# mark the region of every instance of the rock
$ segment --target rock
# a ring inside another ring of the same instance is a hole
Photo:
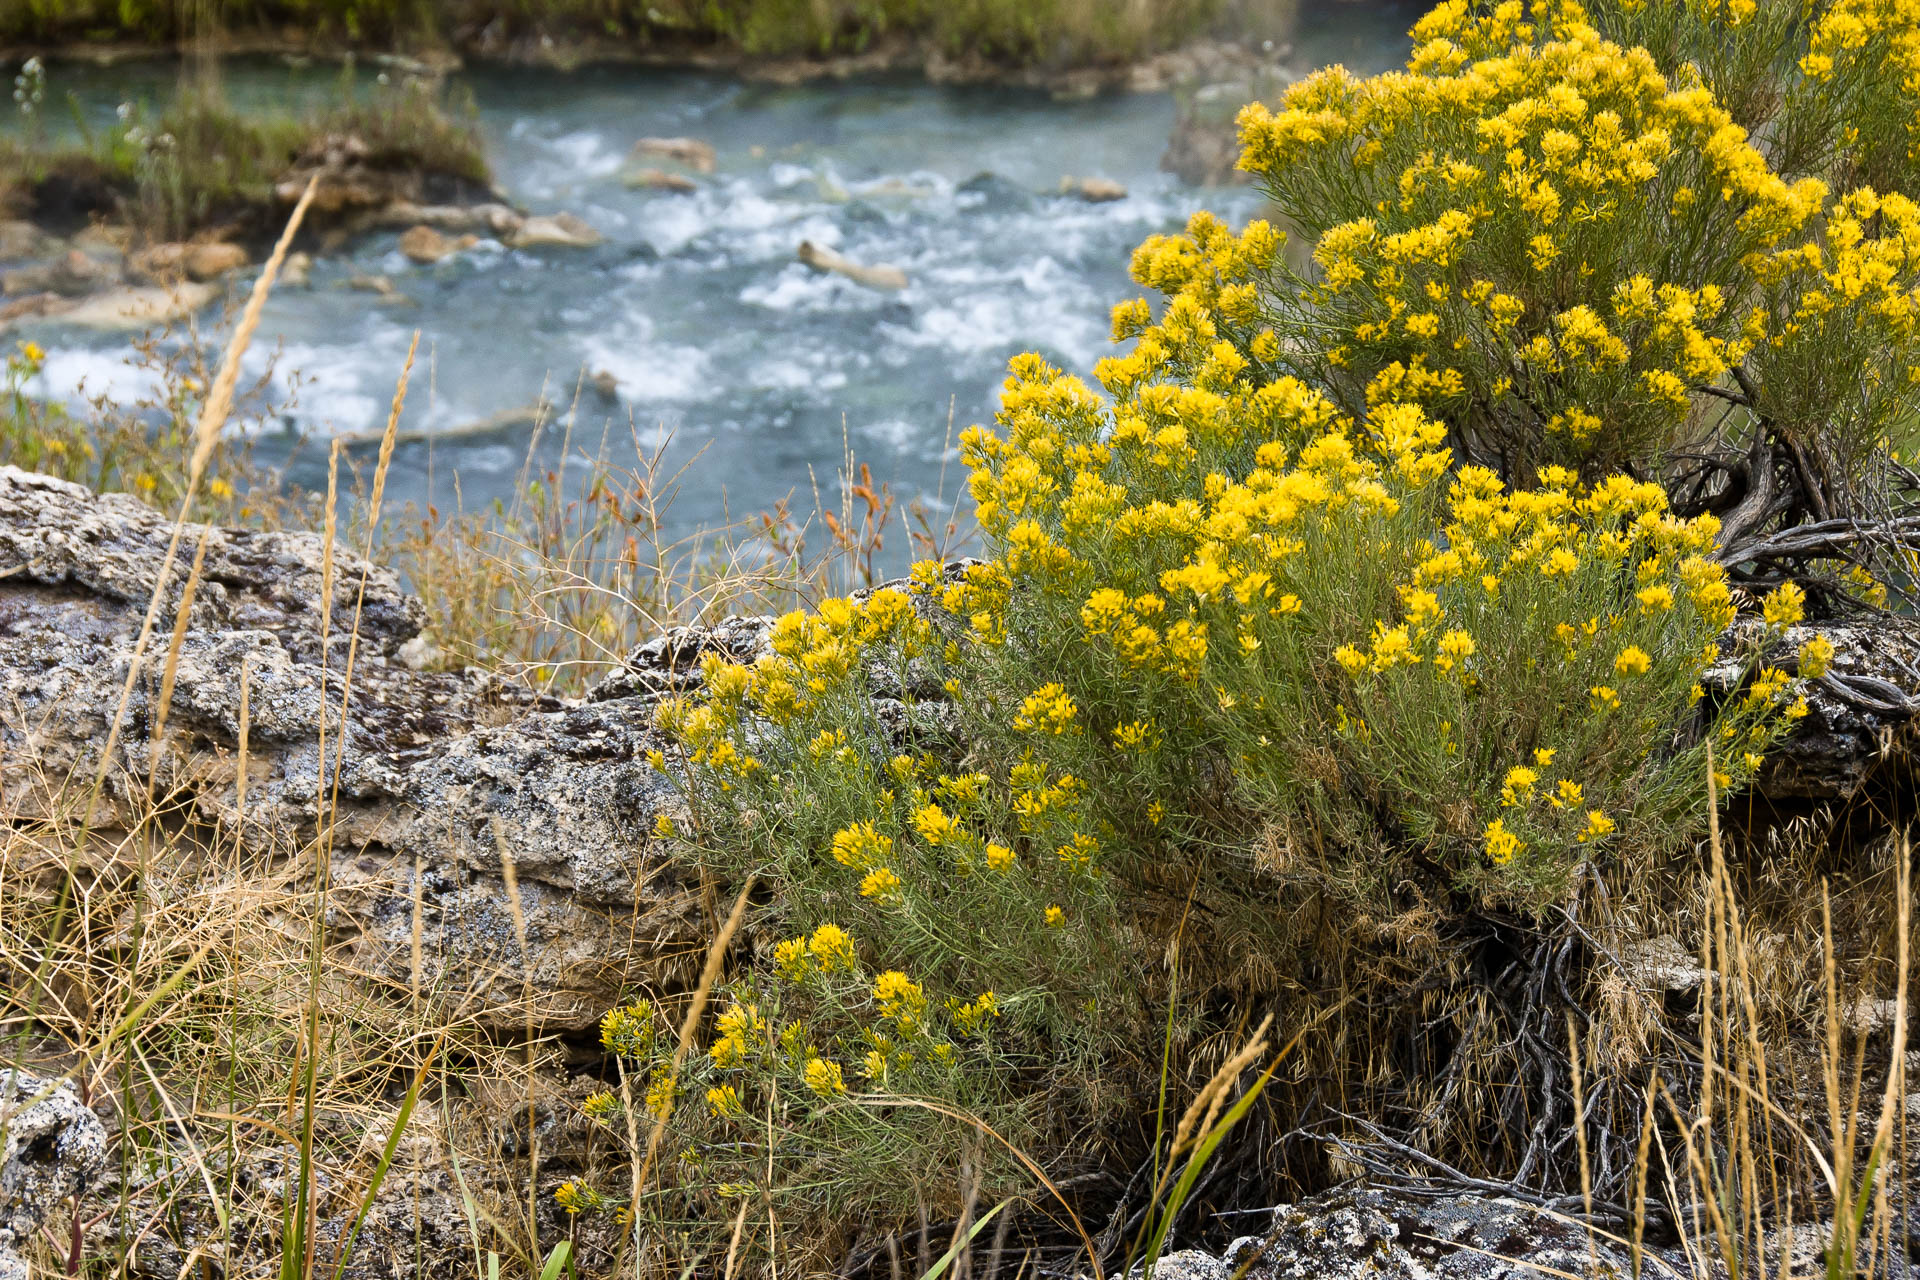
[[[1847,800],[1858,796],[1871,779],[1908,766],[1908,728],[1920,706],[1920,620],[1892,615],[1865,619],[1795,625],[1767,656],[1768,662],[1791,672],[1797,670],[1797,650],[1815,635],[1823,635],[1835,648],[1832,670],[1807,687],[1808,713],[1785,742],[1770,752],[1752,788],[1772,801],[1800,800],[1821,801]],[[1746,670],[1746,658],[1758,619],[1738,621],[1720,644],[1724,657],[1702,675],[1702,684],[1718,697],[1733,693]]]
[[[166,737],[154,747],[154,658],[166,653],[165,631],[134,694],[96,819],[106,829],[135,820],[149,776],[221,832],[240,829],[237,752],[241,681],[247,682],[250,750],[244,829],[264,847],[312,847],[321,778],[316,729],[323,705],[338,711],[348,631],[361,578],[368,584],[347,721],[327,738],[343,746],[333,851],[332,933],[348,966],[378,982],[410,983],[417,911],[422,983],[479,1025],[521,1031],[528,1015],[546,1032],[589,1028],[626,990],[681,990],[697,976],[711,927],[695,877],[649,836],[658,813],[680,811],[675,789],[644,761],[648,749],[672,749],[653,726],[654,697],[640,695],[564,704],[471,673],[419,671],[424,611],[391,573],[339,552],[333,600],[321,600],[322,543],[318,535],[186,527],[187,547],[207,538],[205,572],[183,635]],[[0,783],[14,817],[46,816],[60,800],[50,779],[93,778],[173,524],[135,500],[0,466]],[[186,574],[186,555],[167,584],[168,620]],[[331,614],[328,662],[322,667],[321,611]]]
[[[394,167],[394,161],[377,155],[359,135],[333,133],[314,138],[273,185],[275,198],[282,205],[291,206],[299,200],[311,180],[316,184],[310,213],[324,216],[367,215],[400,203],[418,203],[424,185],[418,168]]]
[[[1282,68],[1252,68],[1235,78],[1184,84],[1175,94],[1175,122],[1159,167],[1193,185],[1239,185],[1251,181],[1251,175],[1238,167],[1240,152],[1236,120],[1240,107],[1253,100],[1276,101],[1293,77]]]
[[[123,287],[94,295],[64,308],[46,311],[46,315],[65,324],[109,332],[130,332],[168,323],[187,317],[213,301],[220,290],[210,283],[183,282],[170,286]]]
[[[15,261],[33,257],[43,251],[49,239],[33,222],[19,219],[0,219],[0,261]]]
[[[427,224],[418,224],[401,235],[398,246],[401,252],[412,261],[424,265],[435,263],[457,252],[472,248],[478,243],[478,237],[470,233],[451,239]]]
[[[1077,178],[1070,175],[1061,179],[1060,194],[1069,195],[1090,203],[1101,203],[1118,201],[1126,198],[1129,192],[1124,185],[1109,178],[1094,176]]]
[[[507,236],[525,221],[525,215],[502,203],[486,202],[470,205],[422,205],[403,200],[394,203],[369,216],[373,225],[406,228],[424,224],[444,232],[484,232],[496,236]]]
[[[73,249],[56,260],[10,271],[0,277],[0,292],[10,295],[49,292],[65,296],[83,296],[119,282],[122,277],[122,267],[118,260],[96,256],[79,249]]]
[[[107,1163],[106,1132],[99,1119],[84,1105],[70,1083],[47,1080],[14,1068],[0,1069],[0,1280],[29,1280],[30,1270],[20,1251],[51,1213],[69,1198],[87,1193]]]
[[[178,242],[164,242],[146,246],[129,254],[126,265],[128,276],[137,281],[162,284],[179,280],[184,274],[184,260],[188,246]]]
[[[508,437],[530,432],[554,417],[554,405],[541,401],[499,411],[480,419],[440,429],[401,429],[396,432],[396,441],[402,444],[432,440],[441,441],[456,440],[471,441],[493,437]],[[365,432],[343,433],[336,437],[344,447],[361,447],[381,444],[385,430],[370,430]]]
[[[356,291],[373,293],[382,297],[393,297],[397,291],[390,277],[383,274],[354,274],[347,279],[347,288]]]
[[[814,270],[839,274],[869,288],[885,291],[900,291],[908,286],[908,278],[900,268],[890,265],[867,265],[856,263],[828,249],[814,244],[810,241],[802,241],[797,252],[797,259]]]
[[[1185,1250],[1162,1255],[1151,1268],[1151,1280],[1232,1280],[1233,1270],[1222,1260],[1198,1250]],[[1143,1265],[1128,1273],[1129,1280],[1146,1280],[1147,1272]]]
[[[1623,975],[1638,990],[1663,994],[1687,992],[1697,988],[1708,978],[1697,956],[1671,935],[1658,936],[1633,940],[1623,946],[1620,958]]]
[[[1611,1280],[1632,1274],[1627,1250],[1602,1234],[1591,1236],[1574,1222],[1510,1199],[1460,1195],[1437,1200],[1368,1189],[1335,1193],[1303,1204],[1276,1208],[1270,1232],[1233,1242],[1222,1261],[1228,1272],[1253,1280],[1533,1280],[1543,1274],[1579,1280]],[[1647,1280],[1680,1280],[1684,1273],[1650,1250],[1639,1274]],[[1182,1274],[1203,1277],[1202,1269],[1188,1262]]]
[[[303,289],[311,287],[312,256],[302,250],[288,254],[284,260],[276,281],[276,288]]]
[[[705,141],[684,137],[644,137],[635,143],[631,152],[631,158],[655,157],[668,160],[699,172],[709,174],[715,171],[717,158],[715,149]]]
[[[110,257],[122,256],[129,251],[133,238],[132,229],[126,225],[93,223],[76,232],[69,241],[74,248],[94,255]]]
[[[0,304],[0,331],[16,321],[45,316],[74,305],[71,300],[63,298],[57,294],[49,292],[29,295],[4,304]]]
[[[247,264],[247,254],[238,246],[222,243],[160,243],[137,251],[128,258],[127,272],[136,279],[161,284],[177,281],[183,277],[202,282],[212,281]]]
[[[522,249],[537,247],[588,248],[602,243],[602,237],[596,230],[576,215],[563,212],[558,214],[530,216],[506,236],[506,242],[511,248]]]
[[[622,182],[627,188],[660,190],[675,193],[692,193],[698,190],[698,184],[688,177],[658,168],[645,168],[623,175]]]
[[[203,282],[215,280],[246,265],[249,257],[240,246],[224,243],[204,243],[190,246],[184,257],[184,265],[187,276],[193,280]]]
[[[1027,188],[1001,175],[984,170],[963,182],[956,189],[956,203],[960,208],[999,211],[1024,211],[1032,207],[1035,197]]]

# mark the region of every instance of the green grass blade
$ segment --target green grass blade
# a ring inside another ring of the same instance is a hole
[[[1180,1177],[1168,1195],[1145,1258],[1147,1280],[1159,1258],[1168,1234],[1194,1184],[1217,1148],[1234,1126],[1245,1116],[1276,1070],[1283,1057],[1283,1052],[1254,1082],[1201,1139],[1189,1157]]]
[[[570,1241],[562,1241],[557,1243],[547,1257],[539,1274],[538,1280],[556,1280],[562,1270],[566,1268],[572,1254],[572,1245]]]
[[[977,1220],[962,1239],[955,1242],[929,1269],[920,1280],[937,1280],[957,1258],[963,1252],[970,1246],[972,1241],[987,1224],[1013,1201],[1009,1198],[1000,1202]]]
[[[437,1039],[416,1073],[392,1126],[379,1160],[339,1254],[334,1272],[334,1280],[340,1280],[359,1232],[390,1169],[392,1160],[419,1098],[420,1091],[440,1047]]]

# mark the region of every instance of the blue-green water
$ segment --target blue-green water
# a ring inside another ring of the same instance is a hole
[[[764,509],[784,495],[808,512],[851,457],[901,497],[952,502],[960,488],[954,436],[972,422],[990,420],[1008,357],[1030,348],[1081,374],[1108,350],[1108,308],[1136,291],[1125,275],[1132,247],[1206,206],[1235,222],[1257,213],[1257,192],[1191,189],[1158,168],[1175,115],[1168,95],[1110,95],[1073,103],[1001,88],[943,88],[912,80],[771,87],[703,74],[608,68],[570,73],[480,70],[462,75],[501,186],[531,212],[573,211],[605,235],[599,248],[512,250],[492,241],[428,267],[398,253],[396,232],[373,235],[315,263],[311,289],[275,292],[248,365],[255,374],[273,367],[271,424],[256,446],[265,460],[288,459],[295,482],[322,484],[326,436],[379,430],[413,331],[422,349],[402,428],[442,433],[544,397],[561,408],[537,464],[577,468],[602,448],[624,460],[661,444],[679,481],[669,532],[715,526]],[[393,498],[475,506],[512,490],[532,432],[403,445],[390,484]],[[52,353],[35,389],[51,396],[138,395],[147,376],[126,362],[127,340],[46,326],[25,330]],[[1298,58],[1374,66],[1396,55],[1402,19],[1375,9],[1333,14],[1309,29]],[[715,147],[718,168],[690,195],[627,188],[634,140],[658,135],[699,137]],[[72,93],[103,121],[121,100],[163,99],[174,71],[162,64],[89,70],[54,66],[50,94]],[[224,86],[235,103],[318,103],[334,91],[335,73],[260,62],[228,66]],[[908,274],[906,290],[883,294],[801,266],[793,255],[803,239]],[[1126,199],[1095,205],[1057,194],[1064,174],[1111,177],[1129,188]],[[386,274],[406,302],[384,302],[346,282]],[[578,386],[596,371],[617,380],[617,399]],[[560,444],[571,407],[571,446],[563,464]]]

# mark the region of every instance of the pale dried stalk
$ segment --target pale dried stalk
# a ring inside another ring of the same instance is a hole
[[[242,357],[249,346],[267,298],[294,237],[314,196],[318,179],[316,174],[305,189],[251,294],[196,425],[194,450],[173,529],[129,663],[126,679],[108,731],[85,814],[85,826],[92,827],[95,807],[113,757],[119,735],[177,556],[189,512],[219,433],[230,411]]]

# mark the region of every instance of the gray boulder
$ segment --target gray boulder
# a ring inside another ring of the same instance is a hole
[[[242,832],[249,847],[310,856],[328,819],[334,937],[370,975],[435,991],[483,1025],[523,1028],[530,1008],[536,1030],[583,1030],[632,986],[675,989],[696,975],[707,925],[690,870],[670,862],[650,834],[658,813],[680,808],[673,788],[644,762],[647,750],[668,745],[653,728],[653,694],[563,704],[472,673],[413,670],[425,613],[391,573],[340,551],[332,600],[322,602],[322,543],[318,535],[188,527],[107,774],[97,824],[131,826],[152,781],[216,830]],[[139,501],[0,466],[0,783],[19,817],[53,817],[69,787],[94,779],[173,526]],[[153,733],[172,620],[196,543],[207,540],[206,564],[179,650],[164,735]],[[344,675],[357,594],[366,581],[350,697]],[[244,789],[238,748],[244,721],[248,744]],[[318,726],[328,718],[324,761]]]
[[[88,1192],[106,1164],[106,1131],[98,1118],[83,1104],[71,1084],[41,1078],[15,1068],[0,1069],[0,1280],[29,1280],[30,1269],[19,1251],[63,1201]]]
[[[1224,1276],[1244,1275],[1245,1280],[1533,1280],[1545,1274],[1586,1280],[1613,1280],[1633,1274],[1628,1248],[1600,1233],[1592,1234],[1570,1220],[1509,1199],[1462,1195],[1433,1199],[1378,1190],[1339,1192],[1310,1202],[1277,1208],[1268,1233],[1235,1241],[1224,1258]],[[1638,1274],[1646,1280],[1681,1280],[1683,1274],[1659,1256],[1647,1255]],[[1201,1278],[1206,1274],[1184,1255],[1173,1255],[1161,1265],[1181,1259],[1178,1276]],[[1173,1273],[1156,1270],[1156,1280],[1176,1280]]]

